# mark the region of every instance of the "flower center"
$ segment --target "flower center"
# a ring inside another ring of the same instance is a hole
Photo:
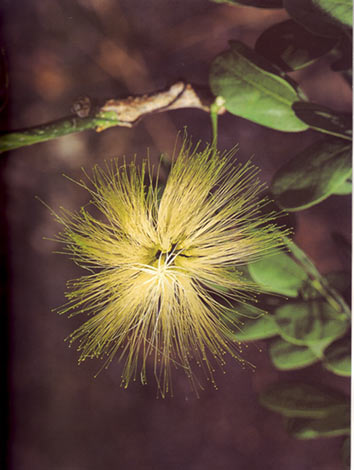
[[[164,264],[167,266],[175,263],[174,262],[174,261],[179,254],[179,250],[177,248],[177,244],[175,243],[176,244],[172,244],[169,250],[158,249],[154,257],[154,261],[153,264],[155,265],[157,260],[158,265],[159,264]]]

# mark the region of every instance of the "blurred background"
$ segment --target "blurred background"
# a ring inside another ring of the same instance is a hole
[[[51,311],[63,304],[67,281],[83,274],[68,258],[54,253],[60,247],[50,239],[60,230],[48,209],[38,201],[37,196],[53,208],[77,209],[88,201],[88,194],[62,176],[81,178],[81,167],[88,169],[104,160],[123,155],[145,157],[148,147],[152,159],[157,161],[161,152],[172,153],[177,131],[186,126],[194,140],[210,141],[211,132],[208,114],[191,109],[148,116],[132,129],[114,128],[99,134],[89,131],[3,154],[0,162],[3,193],[0,200],[2,220],[1,250],[7,311],[3,310],[3,323],[7,329],[2,342],[7,350],[8,390],[7,469],[12,470],[87,470],[128,468],[139,470],[259,470],[336,470],[341,468],[340,451],[342,439],[299,441],[290,438],[283,429],[281,417],[260,407],[256,395],[274,381],[298,379],[312,383],[324,382],[349,394],[349,381],[324,371],[319,364],[291,373],[276,371],[271,365],[264,342],[249,346],[243,353],[256,367],[255,372],[244,370],[230,358],[224,374],[217,374],[218,391],[208,385],[197,399],[182,372],[174,374],[174,398],[158,399],[154,379],[145,387],[137,383],[124,390],[120,387],[121,365],[116,362],[94,379],[102,363],[93,360],[77,366],[78,353],[63,341],[84,319],[77,317],[70,320]],[[1,45],[6,53],[9,80],[8,103],[2,114],[1,130],[27,127],[66,116],[77,97],[88,95],[97,102],[163,89],[179,79],[207,85],[209,66],[213,58],[227,47],[228,39],[240,39],[252,47],[259,34],[271,25],[287,18],[285,11],[235,7],[199,0],[64,0],[47,2],[42,0],[1,0]],[[226,113],[220,120],[220,149],[229,148],[239,142],[238,160],[247,161],[251,155],[262,170],[262,180],[269,182],[277,168],[318,137],[313,131],[289,134],[270,130]],[[350,268],[350,262],[330,235],[335,230],[350,240],[350,197],[332,196],[324,202],[297,215],[296,241],[311,256],[322,273]],[[344,79],[331,71],[325,59],[293,75],[311,100],[341,111],[351,111],[351,91]]]

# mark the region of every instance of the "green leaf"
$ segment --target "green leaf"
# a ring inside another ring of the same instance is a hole
[[[345,398],[334,391],[321,388],[322,387],[307,384],[294,382],[286,383],[281,382],[273,385],[260,394],[260,404],[273,411],[280,413],[284,416],[288,417],[323,418],[327,416],[331,413],[340,410],[345,403]]]
[[[308,344],[308,347],[312,352],[314,354],[320,359],[323,360],[323,351],[331,344],[333,340],[330,338],[325,338],[325,339],[317,341],[313,343]]]
[[[346,337],[339,340],[333,343],[325,350],[324,357],[324,367],[330,371],[338,375],[350,377],[351,373],[351,343],[350,338]]]
[[[298,293],[307,279],[307,276],[303,269],[285,253],[280,253],[270,257],[268,257],[254,263],[249,264],[248,268],[252,278],[258,284],[266,291],[282,294],[291,297],[297,297]]]
[[[325,38],[311,33],[299,24],[292,20],[288,20],[272,26],[260,35],[256,43],[255,48],[256,52],[281,68],[285,72],[293,71],[307,66],[330,51],[338,42],[338,38]]]
[[[264,311],[258,308],[251,304],[246,304],[239,302],[232,304],[231,302],[227,301],[224,306],[225,307],[219,318],[222,323],[226,328],[224,331],[229,338],[233,340],[237,340],[236,336],[245,323],[256,321],[264,315]],[[220,301],[223,302],[223,299]]]
[[[234,302],[231,308],[225,308],[221,317],[220,318],[222,322],[227,328],[226,333],[230,339],[238,341],[246,341],[271,337],[277,334],[277,327],[275,324],[274,319],[263,310],[250,303]]]
[[[271,188],[274,196],[280,206],[289,211],[295,211],[305,209],[314,205],[322,201],[334,193],[351,176],[351,146],[338,139],[331,138],[327,138],[316,142],[308,147],[278,170],[274,177]]]
[[[284,7],[292,18],[310,31],[321,36],[330,37],[335,37],[339,36],[343,33],[340,28],[336,23],[332,16],[331,16],[318,6],[314,0],[283,0]]]
[[[352,0],[313,0],[314,5],[327,14],[336,21],[342,23],[343,25],[351,27],[353,24],[353,5]]]
[[[278,328],[276,324],[272,315],[268,314],[263,314],[259,319],[244,318],[239,326],[240,330],[233,333],[230,337],[235,340],[240,341],[251,341],[269,338],[275,336],[278,332]]]
[[[296,117],[291,105],[298,100],[298,94],[292,85],[284,78],[278,75],[276,70],[269,62],[239,41],[231,41],[229,49],[216,57],[211,66],[210,77],[210,84],[213,94],[224,97],[226,109],[233,114],[255,122],[261,125],[282,131],[295,132],[306,130],[308,126]]]
[[[348,195],[352,193],[352,178],[345,180],[340,186],[336,188],[335,192],[332,194],[337,195]]]
[[[300,439],[310,439],[328,437],[335,437],[349,434],[350,430],[349,407],[344,405],[342,408],[321,419],[291,418],[287,420],[286,427],[288,433],[293,437]]]
[[[261,8],[265,8],[269,9],[274,8],[280,9],[278,8],[283,8],[282,0],[212,0],[213,2],[218,3],[226,3],[236,5],[247,6]]]
[[[313,364],[320,359],[307,347],[294,345],[285,341],[281,338],[275,338],[271,344],[269,349],[270,357],[275,367],[280,370],[291,370],[306,367]]]
[[[312,129],[345,139],[351,141],[352,131],[352,116],[349,114],[340,114],[335,112],[329,108],[315,103],[305,102],[298,101],[294,103],[292,107],[297,117],[309,125]]]
[[[320,342],[327,340],[333,340],[343,335],[347,330],[349,326],[349,322],[346,318],[341,316],[326,302],[322,300],[312,300],[307,302],[289,302],[282,306],[275,309],[275,319],[279,329],[279,334],[286,340],[298,345],[315,345]]]

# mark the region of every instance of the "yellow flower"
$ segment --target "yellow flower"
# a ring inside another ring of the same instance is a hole
[[[281,230],[271,223],[276,214],[262,215],[259,209],[267,203],[257,197],[263,188],[257,177],[258,169],[252,164],[233,166],[232,159],[234,151],[222,155],[210,148],[200,151],[185,143],[173,163],[162,196],[158,184],[158,178],[153,182],[151,165],[146,160],[139,171],[135,162],[128,164],[114,161],[103,170],[96,166],[88,184],[82,181],[78,183],[90,192],[93,205],[104,217],[98,217],[84,208],[77,214],[66,212],[56,218],[65,226],[59,237],[77,264],[90,270],[90,274],[69,283],[68,303],[60,312],[88,313],[92,317],[71,335],[71,341],[79,340],[80,362],[87,358],[106,357],[106,366],[116,355],[125,362],[121,381],[126,386],[138,377],[145,384],[149,362],[162,396],[171,391],[171,367],[184,369],[196,389],[197,381],[192,370],[196,362],[213,382],[213,363],[224,364],[224,354],[229,353],[244,362],[230,336],[230,321],[225,321],[232,300],[247,301],[256,288],[235,269],[272,252],[281,245]]]

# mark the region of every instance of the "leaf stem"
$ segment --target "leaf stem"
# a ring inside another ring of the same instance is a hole
[[[343,133],[339,133],[325,129],[318,127],[309,125],[309,128],[318,132],[324,133],[325,134],[334,136],[351,142],[352,141],[352,137]]]
[[[218,96],[215,100],[210,106],[210,113],[212,128],[212,147],[217,150],[218,130],[218,114],[223,110],[225,102],[224,98],[220,96]]]

